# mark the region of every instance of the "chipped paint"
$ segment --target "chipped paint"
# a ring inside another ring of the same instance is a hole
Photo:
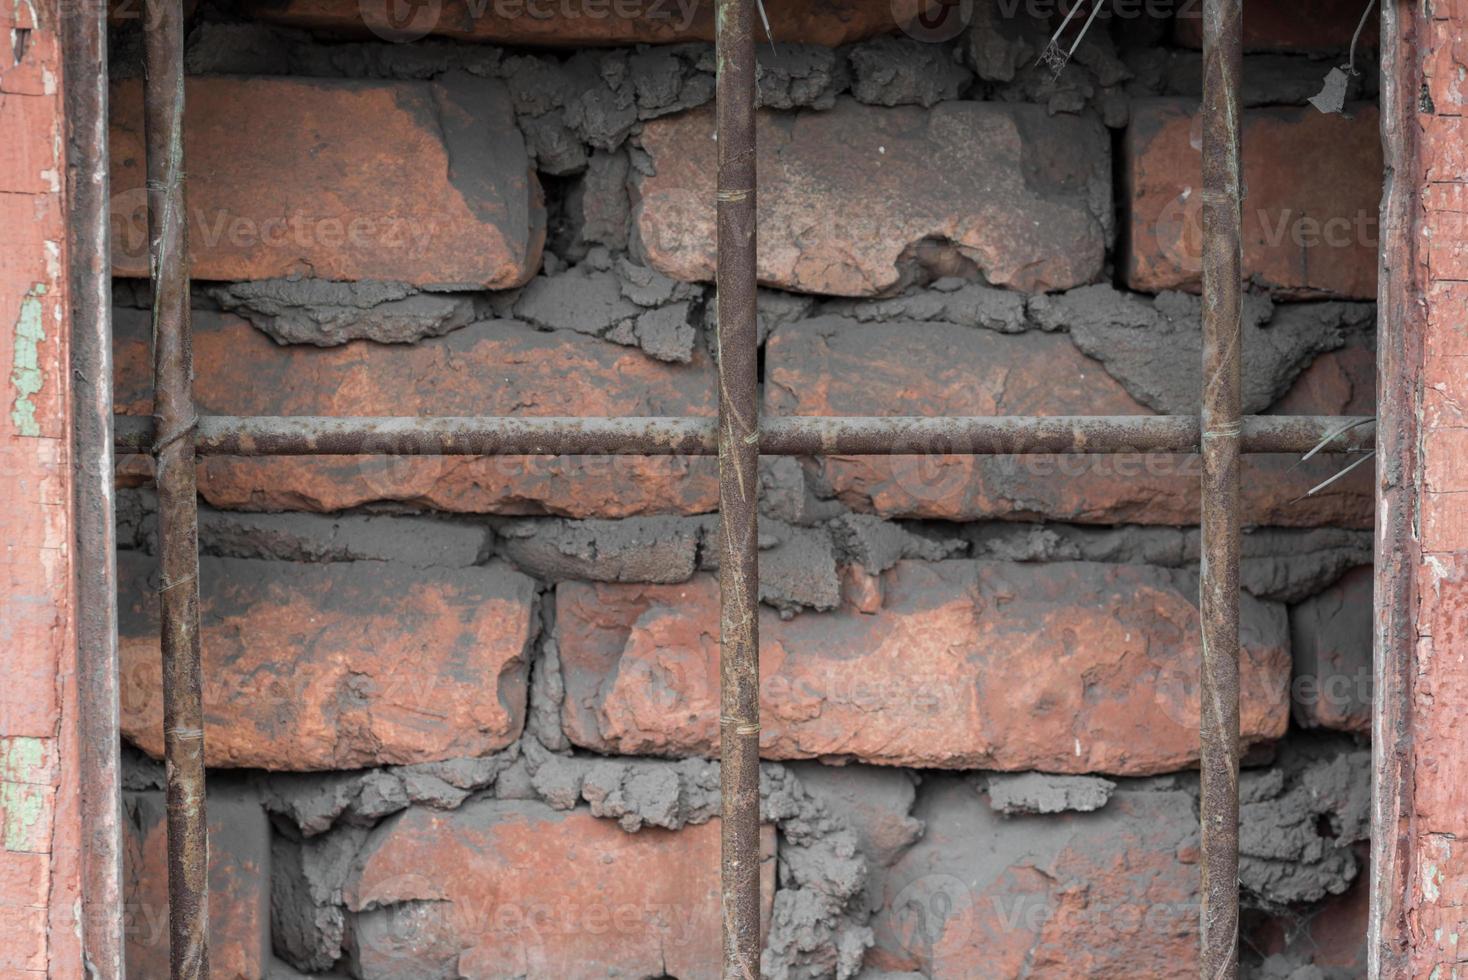
[[[9,851],[37,852],[47,849],[51,786],[35,782],[38,775],[44,772],[46,754],[44,740],[28,737],[14,737],[0,740],[0,846]]]
[[[44,382],[44,375],[40,367],[39,346],[46,338],[43,326],[43,310],[41,298],[46,292],[45,284],[36,283],[22,301],[14,330],[15,334],[11,383],[16,392],[10,418],[17,434],[22,436],[39,437],[41,433],[32,396],[40,392]]]

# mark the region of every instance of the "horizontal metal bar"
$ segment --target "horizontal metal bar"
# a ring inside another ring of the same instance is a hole
[[[199,416],[195,446],[198,454],[249,456],[306,455],[540,455],[716,456],[717,420],[701,417],[566,418],[558,417],[374,418]],[[760,423],[760,452],[765,455],[1005,455],[1036,454],[1196,454],[1200,444],[1200,423],[1196,416],[1014,417],[766,417]],[[1306,453],[1349,423],[1358,423],[1332,439],[1325,452],[1367,451],[1374,445],[1374,427],[1368,417],[1302,416],[1245,416],[1242,439],[1244,453]],[[118,453],[149,453],[154,435],[149,418],[117,416],[114,440]]]

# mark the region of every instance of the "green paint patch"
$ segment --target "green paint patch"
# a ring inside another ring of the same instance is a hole
[[[44,380],[39,361],[39,346],[44,340],[42,296],[46,293],[46,285],[37,283],[22,301],[16,324],[11,382],[16,392],[11,414],[12,423],[17,433],[22,436],[40,437],[41,433],[32,397],[41,390]]]
[[[44,782],[36,782],[45,777],[46,748],[42,739],[28,737],[0,738],[0,846],[9,851],[44,852],[49,850],[50,814],[52,788]]]

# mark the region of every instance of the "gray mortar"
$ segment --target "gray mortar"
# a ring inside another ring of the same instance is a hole
[[[1044,329],[1068,330],[1078,349],[1096,360],[1139,401],[1163,414],[1198,414],[1201,395],[1201,302],[1197,296],[1167,291],[1153,298],[1122,292],[1108,285],[1091,285],[1057,295],[1033,297],[1028,304],[1031,318]],[[1273,306],[1267,298],[1247,293],[1243,308],[1243,411],[1247,414],[1262,412],[1282,396],[1317,354],[1338,349],[1346,342],[1347,330],[1367,328],[1374,320],[1373,304],[1335,302]]]
[[[757,319],[758,341],[762,346],[769,334],[781,326],[803,319],[812,311],[816,304],[815,297],[771,289],[760,288],[757,292]],[[718,305],[716,292],[711,291],[704,312],[704,325],[710,352],[716,356],[717,322]]]
[[[595,152],[589,157],[584,176],[570,189],[566,204],[567,213],[573,227],[576,248],[584,249],[597,244],[616,251],[623,251],[628,247],[631,216],[631,204],[628,188],[630,166],[627,152],[620,151],[615,153]]]
[[[555,754],[530,740],[489,758],[425,766],[393,767],[356,773],[261,776],[266,805],[286,822],[274,860],[284,880],[276,886],[276,914],[295,922],[276,952],[300,969],[319,969],[341,956],[340,895],[345,867],[370,835],[364,828],[412,804],[452,809],[468,798],[536,800],[561,811],[581,806],[631,832],[650,826],[672,830],[704,822],[719,812],[718,763],[699,759],[674,761]],[[867,924],[889,872],[920,842],[923,820],[950,819],[941,800],[950,782],[973,801],[972,777],[936,777],[915,796],[912,774],[857,765],[842,769],[804,764],[762,766],[762,819],[776,823],[781,832],[775,919],[763,967],[768,977],[855,976],[871,936]],[[1246,770],[1241,781],[1244,902],[1251,908],[1278,909],[1282,904],[1314,901],[1343,891],[1360,871],[1350,849],[1369,829],[1369,751],[1342,737],[1294,737],[1282,745],[1277,762],[1267,769]],[[1115,786],[1114,793],[1182,793],[1175,815],[1180,841],[1196,835],[1196,777],[1183,775],[1153,779],[1091,780]],[[1004,818],[1025,821],[1016,825],[1016,846],[1027,854],[1040,854],[1053,834],[1068,836],[1064,828],[1027,817]],[[429,775],[468,792],[454,800],[415,797],[411,777]],[[1044,790],[1011,795],[1053,813],[1054,776],[1029,779]],[[1010,849],[998,847],[975,879],[1001,872]],[[1093,786],[1080,793],[1059,792],[1070,804],[1089,794],[1092,803],[1104,786]],[[1001,838],[1010,833],[1001,822],[990,829]]]
[[[1201,553],[1201,537],[1198,529],[1134,526],[1107,528],[1061,524],[1024,526],[1002,521],[961,525],[957,528],[971,543],[973,557],[1012,561],[1091,561],[1157,565],[1165,567],[1196,567]],[[1242,535],[1241,583],[1244,590],[1259,598],[1295,603],[1328,587],[1352,567],[1371,561],[1372,549],[1371,532],[1330,528],[1308,529],[1254,529]]]
[[[569,330],[596,336],[620,345],[640,348],[651,357],[667,362],[690,363],[695,343],[694,300],[701,300],[701,288],[680,283],[623,259],[615,263],[605,249],[596,246],[588,251],[584,262],[565,270],[536,276],[513,300],[512,315],[542,330]]]
[[[1129,102],[1124,86],[1131,77],[1131,70],[1116,54],[1111,32],[1105,29],[1090,30],[1070,61],[1058,76],[1038,60],[1054,28],[1048,17],[1032,16],[1021,10],[1010,15],[993,4],[976,3],[960,49],[964,59],[986,83],[983,94],[992,101],[1042,103],[1050,114],[1081,112],[1088,108],[1098,113],[1109,128],[1124,127],[1129,116]]]
[[[854,976],[872,936],[866,925],[870,913],[862,896],[868,875],[857,833],[783,766],[765,763],[761,768],[761,819],[775,824],[780,833],[774,917],[761,969],[765,976],[790,980]],[[615,820],[628,833],[649,826],[673,830],[707,821],[719,813],[719,764],[702,760],[669,761],[556,755],[527,740],[522,754],[518,747],[474,763],[478,780],[487,768],[495,769],[494,779],[478,784],[473,798],[535,800],[562,811],[585,805],[594,816]],[[266,776],[268,803],[277,814],[293,822],[304,813],[308,821],[276,839],[278,879],[273,898],[277,918],[294,923],[277,941],[276,954],[297,970],[325,970],[340,960],[351,925],[343,908],[342,891],[353,861],[387,829],[368,831],[351,823],[358,814],[348,808],[323,824],[320,809],[284,802],[296,795],[297,784],[282,794],[279,785],[323,779],[319,776],[297,780]],[[360,786],[376,775],[400,779],[404,770],[420,770],[426,767],[400,767],[346,775]]]
[[[199,509],[200,552],[208,556],[299,562],[393,561],[416,567],[466,568],[481,563],[489,554],[489,528],[468,520],[410,515],[327,515],[304,513],[263,513],[220,511],[203,505]],[[157,553],[156,499],[151,489],[124,489],[117,492],[118,538],[124,546]]]
[[[1088,812],[1100,809],[1106,805],[1117,785],[1114,781],[1098,777],[1031,772],[1014,774],[993,772],[983,782],[991,809],[1007,816],[1034,814],[1051,814],[1069,811]]]
[[[827,526],[831,533],[839,555],[843,562],[861,564],[867,572],[875,574],[885,571],[904,558],[937,561],[959,556],[967,549],[967,543],[960,538],[946,538],[936,539],[912,533],[899,524],[868,514],[848,513],[830,521]]]
[[[425,338],[441,336],[475,320],[475,305],[472,296],[451,294],[426,294],[407,284],[387,282],[340,282],[318,279],[268,279],[212,287],[208,293],[225,310],[237,313],[280,344],[307,344],[329,348],[362,338],[383,343],[415,343]]]
[[[266,75],[288,74],[290,68],[289,52],[281,40],[288,35],[302,41],[304,34],[253,23],[228,23],[200,21],[190,29],[186,41],[185,68],[186,74],[204,74],[224,72],[235,74]]]
[[[789,618],[802,609],[831,610],[840,606],[840,585],[835,548],[829,533],[823,529],[796,526],[774,519],[761,519],[759,529],[760,570],[759,597],[761,602],[778,610],[783,618]],[[707,519],[704,544],[700,552],[700,569],[716,572],[719,567],[718,520],[716,516]]]
[[[609,582],[673,583],[686,581],[695,572],[699,547],[708,520],[697,517],[636,517],[619,520],[517,519],[496,522],[497,551],[523,570],[545,581],[576,579]]]
[[[1019,333],[1028,329],[1025,295],[955,278],[938,279],[928,287],[895,298],[870,300],[838,300],[822,303],[820,313],[849,317],[862,322],[900,320],[938,321],[987,329],[1002,333]]]
[[[849,55],[853,79],[852,94],[858,101],[880,106],[914,105],[930,107],[940,101],[957,99],[969,88],[975,76],[967,66],[955,61],[949,48],[905,37],[883,36],[853,47]]]
[[[1370,826],[1371,751],[1339,736],[1299,737],[1283,742],[1276,763],[1268,770],[1243,772],[1240,779],[1240,869],[1241,901],[1249,907],[1278,911],[1289,905],[1316,901],[1345,891],[1360,869],[1353,845],[1368,839]],[[1328,834],[1319,832],[1328,824]]]
[[[1327,698],[1333,715],[1344,716],[1368,728],[1371,714],[1373,675],[1373,568],[1364,565],[1347,571],[1336,587],[1324,591],[1290,608],[1290,631],[1295,680],[1292,718],[1302,729],[1320,726],[1317,709]]]
[[[832,49],[813,45],[786,43],[773,46],[761,45],[757,52],[757,105],[763,108],[785,110],[800,108],[829,109],[834,106],[836,96],[850,86],[849,68],[843,54]],[[706,60],[699,63],[705,72],[713,70],[713,62]]]

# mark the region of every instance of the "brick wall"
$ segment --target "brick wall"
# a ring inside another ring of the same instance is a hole
[[[1383,376],[1410,375],[1391,407],[1397,430],[1411,441],[1403,456],[1416,466],[1408,475],[1383,469],[1383,484],[1410,487],[1413,523],[1407,533],[1392,535],[1407,588],[1398,592],[1408,604],[1400,644],[1392,637],[1392,662],[1403,664],[1405,683],[1394,683],[1390,693],[1399,700],[1382,709],[1379,727],[1394,735],[1393,720],[1405,712],[1412,733],[1402,760],[1403,784],[1381,781],[1391,792],[1384,815],[1401,818],[1402,845],[1377,891],[1390,890],[1393,900],[1381,936],[1383,960],[1417,976],[1465,977],[1463,836],[1468,802],[1461,785],[1459,755],[1446,747],[1461,742],[1463,697],[1468,684],[1459,654],[1468,617],[1468,533],[1468,485],[1463,458],[1467,421],[1462,410],[1468,349],[1465,328],[1468,294],[1463,209],[1465,71],[1468,65],[1461,38],[1468,21],[1468,9],[1460,1],[1420,10],[1401,8],[1391,20],[1402,79],[1413,86],[1401,129],[1391,132],[1393,157],[1402,179],[1388,260],[1402,271],[1393,293],[1392,355]],[[1394,753],[1384,756],[1384,771],[1390,773]],[[1390,588],[1394,568],[1379,577]]]
[[[0,1],[0,182],[0,350],[0,552],[0,655],[8,678],[0,697],[0,976],[81,978],[75,714],[69,392],[66,251],[60,33],[58,4]]]
[[[717,482],[713,460],[677,458],[211,459],[200,462],[203,630],[218,977],[703,977],[717,974]],[[763,461],[761,546],[765,965],[771,977],[1182,977],[1197,973],[1198,460],[1138,456],[972,459],[917,445],[907,457]],[[190,30],[187,132],[198,398],[205,413],[256,415],[709,415],[715,410],[712,57],[707,0],[631,12],[614,4],[426,5],[393,22],[369,3],[276,1],[200,9]],[[843,0],[771,11],[776,44],[759,46],[762,410],[769,415],[1195,414],[1199,395],[1200,164],[1195,116],[1201,64],[1187,15],[1130,6],[1100,21],[1058,78],[1034,64],[1058,18],[981,2],[928,18],[919,4]],[[1365,468],[1310,496],[1344,461],[1261,456],[1247,462],[1242,605],[1246,971],[1256,977],[1361,975],[1370,771],[1372,482]],[[1308,32],[1288,17],[1250,21],[1246,82],[1246,412],[1368,415],[1375,407],[1376,213],[1383,167],[1373,70],[1352,79],[1350,114],[1325,116],[1306,103],[1360,15],[1350,4],[1316,3]],[[122,729],[128,748],[129,960],[147,977],[165,960],[155,535],[147,460],[119,466]],[[151,401],[136,29],[114,37],[112,142],[117,408],[145,416]]]

